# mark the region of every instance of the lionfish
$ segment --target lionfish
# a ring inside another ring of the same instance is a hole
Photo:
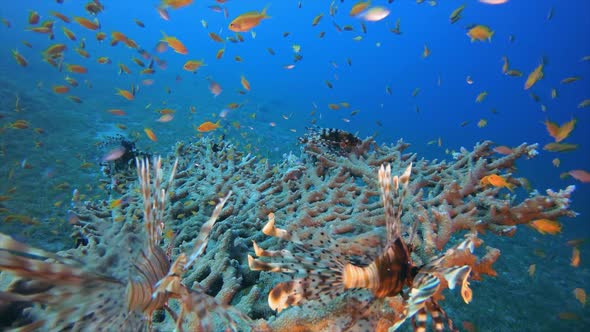
[[[472,300],[472,294],[468,280],[472,267],[466,263],[478,242],[475,234],[469,234],[464,241],[423,265],[417,266],[411,256],[411,244],[416,230],[415,226],[410,234],[410,240],[406,243],[402,235],[402,203],[406,195],[412,167],[411,163],[400,176],[391,177],[391,167],[380,166],[378,177],[384,209],[387,239],[381,254],[368,264],[363,266],[356,264],[352,260],[324,249],[319,249],[304,243],[295,235],[275,226],[274,214],[269,214],[269,220],[262,230],[264,234],[293,243],[294,250],[266,250],[253,243],[255,254],[258,258],[248,257],[249,266],[251,270],[303,275],[302,277],[279,283],[269,293],[268,302],[271,309],[280,311],[291,306],[295,306],[309,300],[319,300],[324,304],[326,298],[331,300],[340,295],[364,289],[371,291],[366,300],[346,302],[354,307],[346,314],[352,319],[343,326],[331,326],[330,330],[350,330],[354,325],[363,321],[373,326],[374,331],[377,327],[396,330],[406,319],[411,319],[414,327],[414,331],[425,331],[429,312],[432,318],[433,331],[443,331],[446,322],[450,330],[455,330],[452,322],[437,301],[444,288],[454,289],[456,285],[460,285],[462,298],[467,304]],[[385,323],[378,317],[366,317],[369,307],[378,299],[388,301],[391,308],[398,311],[394,313],[395,319],[384,319]],[[401,305],[394,306],[394,297],[399,303],[399,297],[403,298]],[[338,248],[338,243],[333,241],[334,246]],[[397,197],[397,205],[393,203]]]
[[[363,141],[353,134],[345,131],[333,128],[324,128],[310,127],[305,135],[297,139],[300,144],[313,144],[326,147],[330,152],[338,155],[347,154],[355,151],[355,148],[361,144]]]
[[[178,160],[174,164],[168,182],[164,183],[161,158],[156,159],[154,165],[154,182],[150,180],[149,160],[135,160],[143,199],[143,221],[147,239],[129,271],[129,280],[121,280],[87,268],[81,261],[28,246],[0,233],[0,271],[5,271],[28,281],[19,280],[11,289],[0,292],[0,299],[4,302],[31,302],[43,305],[42,314],[35,308],[28,324],[14,329],[14,331],[62,331],[66,330],[83,331],[137,331],[152,330],[152,315],[156,310],[165,309],[175,321],[177,331],[182,331],[185,320],[194,328],[209,331],[213,329],[210,314],[215,313],[221,316],[232,330],[236,330],[237,323],[230,313],[241,319],[248,319],[234,309],[219,303],[196,284],[191,289],[181,283],[181,277],[205,250],[211,230],[231,194],[231,191],[219,201],[208,221],[203,224],[190,254],[181,253],[173,263],[159,244],[163,233],[168,190],[172,184]],[[178,300],[181,310],[177,315],[168,305],[172,299]],[[190,313],[196,314],[197,322],[187,319]],[[29,282],[24,291],[17,285],[22,282]]]

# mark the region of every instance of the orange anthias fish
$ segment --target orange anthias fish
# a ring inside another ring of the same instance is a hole
[[[356,3],[355,3],[351,9],[349,13],[349,16],[356,16],[360,14],[362,12],[369,7],[370,3],[370,1],[360,1]]]
[[[87,73],[87,69],[84,67],[80,65],[71,64],[66,67],[69,72],[84,74]]]
[[[156,142],[157,140],[157,138],[153,131],[149,128],[144,128],[144,131],[148,138],[153,141]]]
[[[584,183],[589,183],[590,181],[590,173],[584,170],[572,170],[567,173],[575,179],[580,181]]]
[[[14,57],[16,62],[21,66],[26,67],[28,64],[27,60],[16,50],[12,50],[13,57]]]
[[[51,15],[56,17],[60,19],[61,20],[66,23],[70,23],[71,21],[68,17],[58,12],[52,11],[50,13]]]
[[[543,147],[543,150],[551,151],[552,152],[566,152],[576,150],[578,146],[577,144],[563,143],[556,143],[552,142],[547,144]]]
[[[52,88],[55,93],[62,94],[67,93],[69,91],[69,87],[68,86],[60,85],[56,85],[52,87]]]
[[[242,14],[235,18],[229,25],[229,30],[236,32],[247,32],[260,24],[261,20],[265,19],[270,18],[266,13],[268,7],[265,7],[261,12],[253,11]]]
[[[508,189],[513,192],[514,185],[507,182],[506,179],[501,176],[495,174],[491,174],[484,177],[480,180],[480,184],[483,186],[491,185],[495,187],[499,187],[501,188],[503,187]]]
[[[513,151],[511,148],[510,148],[506,146],[496,146],[498,147],[494,147],[493,150],[495,152],[504,155],[508,155],[514,152]]]
[[[574,290],[574,295],[577,300],[584,306],[586,305],[587,296],[585,290],[581,288],[577,288],[575,289]]]
[[[179,40],[175,37],[172,37],[168,36],[163,32],[162,31],[163,37],[160,41],[164,42],[176,52],[184,55],[188,54],[188,51],[184,44]]]
[[[223,39],[217,34],[213,32],[209,32],[209,36],[213,41],[222,43],[223,41]]]
[[[200,68],[201,66],[205,65],[203,60],[187,60],[183,66],[183,69],[190,72],[194,72]]]
[[[544,123],[549,134],[551,136],[555,139],[555,142],[560,142],[569,136],[573,130],[577,121],[576,119],[573,119],[560,126],[557,123],[547,120]]]
[[[29,13],[28,22],[29,24],[34,25],[38,24],[40,17],[38,12],[36,11],[32,11],[32,9]]]
[[[539,219],[532,221],[528,224],[542,234],[548,234],[555,235],[561,232],[562,228],[562,226],[559,222],[547,219]]]
[[[76,37],[74,33],[70,30],[64,26],[62,26],[63,33],[67,36],[66,37],[72,41],[76,41],[77,38]]]
[[[117,87],[117,94],[120,95],[126,99],[130,101],[134,99],[134,95],[130,92],[128,90],[118,89]]]
[[[211,80],[209,84],[209,90],[216,98],[220,93],[221,95],[222,90],[221,86],[217,83],[216,82]]]
[[[162,0],[162,6],[167,6],[176,9],[192,4],[193,0]]]
[[[491,41],[491,39],[494,33],[488,26],[482,25],[475,25],[468,30],[467,35],[471,38],[471,42],[478,41],[484,41],[486,40]]]
[[[580,252],[578,248],[576,247],[574,247],[572,252],[572,256],[570,265],[573,267],[578,267],[580,263]]]
[[[525,82],[524,89],[527,90],[533,86],[536,82],[543,78],[544,74],[543,73],[544,63],[541,63],[530,73]]]
[[[100,23],[99,25],[98,21],[94,22],[87,19],[83,17],[73,17],[74,21],[78,23],[80,25],[88,29],[93,30],[98,30],[100,27]]]
[[[248,80],[246,79],[244,75],[242,75],[241,78],[241,83],[245,90],[250,91],[250,84]]]
[[[214,130],[220,127],[219,122],[221,121],[219,120],[215,123],[208,121],[205,122],[200,125],[196,128],[197,131],[202,132],[209,132]]]

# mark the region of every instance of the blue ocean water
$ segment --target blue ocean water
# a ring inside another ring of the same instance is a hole
[[[576,185],[572,208],[580,214],[576,219],[563,220],[563,233],[551,238],[524,229],[524,242],[530,240],[548,252],[557,251],[566,262],[571,251],[565,241],[590,236],[590,185],[560,174],[576,169],[590,171],[590,107],[577,108],[582,101],[590,98],[590,61],[581,59],[589,54],[590,4],[583,1],[509,1],[500,5],[489,5],[474,1],[392,1],[372,1],[391,10],[389,16],[380,22],[364,22],[366,33],[362,31],[361,19],[347,15],[354,1],[228,1],[222,5],[214,1],[196,1],[187,7],[169,10],[170,20],[163,20],[156,11],[157,1],[102,1],[106,9],[96,16],[108,38],[98,43],[95,32],[73,23],[67,24],[49,15],[51,11],[94,19],[84,9],[85,1],[66,0],[62,3],[31,0],[5,3],[0,9],[0,16],[11,25],[0,25],[0,41],[4,46],[0,56],[0,123],[2,127],[21,119],[31,122],[31,128],[20,130],[5,128],[0,134],[0,195],[12,190],[10,213],[30,216],[40,222],[63,219],[72,188],[78,188],[90,198],[96,193],[101,153],[95,144],[116,133],[137,138],[138,148],[157,153],[168,153],[175,142],[205,135],[239,139],[243,148],[264,158],[277,160],[290,151],[298,151],[297,139],[311,125],[344,129],[363,137],[374,135],[381,144],[401,139],[412,144],[412,151],[427,159],[447,159],[462,146],[470,148],[478,141],[491,140],[499,145],[516,146],[523,142],[539,143],[539,156],[519,163],[518,176],[526,177],[539,190]],[[547,119],[561,124],[577,118],[576,128],[564,142],[580,145],[574,152],[544,152],[542,146],[553,141],[542,123]],[[165,68],[154,65],[155,75],[139,74],[141,68],[131,60],[135,57],[150,62],[123,44],[109,46],[113,30],[121,32],[138,43],[142,49],[166,62]],[[237,35],[228,29],[229,22],[242,13],[267,7],[269,17],[251,31],[241,34],[245,41],[234,43],[226,39]],[[44,62],[40,53],[55,42],[68,45],[63,63],[85,65],[88,74],[65,73]],[[49,229],[34,222],[21,223],[3,223],[0,229],[22,238],[43,236]],[[46,34],[31,32],[27,19],[30,9],[39,12],[42,20],[55,20],[53,41]],[[189,54],[178,54],[169,49],[161,54],[154,49],[164,34],[181,39]],[[466,33],[471,24],[488,25],[494,32],[490,42],[471,42]],[[529,90],[523,88],[526,76],[545,60],[544,77]],[[64,85],[67,74],[81,83],[64,95],[53,93],[52,85]],[[186,60],[202,60],[207,64],[193,74],[181,69]],[[219,121],[222,127],[206,134],[193,129],[206,121]],[[521,70],[523,77],[511,77],[502,73],[503,55],[509,59],[511,69]],[[582,263],[578,270],[567,269],[567,273],[588,273],[588,247],[582,247]],[[133,86],[137,91],[133,102],[116,95],[116,88],[129,89]],[[166,123],[156,122],[163,107],[175,110],[174,119]],[[67,224],[55,223],[49,235],[57,238],[68,232]],[[465,3],[462,19],[451,25],[450,12]],[[24,68],[16,64],[10,50],[18,50],[29,62]],[[224,89],[216,98],[208,89],[211,79]],[[84,59],[75,50],[83,40],[90,57]],[[73,31],[78,40],[70,42],[62,32],[62,25]],[[231,102],[242,105],[221,118],[220,114]],[[143,128],[152,128],[158,139],[156,143],[147,138]],[[245,93],[240,81],[242,74],[251,83],[251,90]],[[587,284],[567,285],[566,296],[572,299],[571,288],[580,287],[590,290]],[[108,112],[111,108],[124,110],[128,115],[119,118]],[[119,62],[131,68],[131,75],[119,74]],[[582,79],[566,85],[560,81],[575,75]],[[80,105],[64,98],[70,94],[82,98]],[[111,64],[97,64],[97,57],[110,57]],[[222,44],[209,38],[211,31],[225,40]],[[474,101],[481,92],[489,93],[481,103]],[[318,26],[312,26],[313,18],[323,13]],[[401,34],[391,33],[398,19]],[[329,104],[350,104],[331,111]],[[226,51],[220,60],[215,56],[222,47]],[[488,124],[481,128],[476,124],[484,118]],[[551,163],[554,158],[561,160],[558,168]],[[144,29],[136,24],[135,18],[146,24]],[[339,9],[330,17],[330,5]],[[150,86],[141,82],[147,79],[155,81]],[[431,55],[423,57],[425,44]],[[551,89],[556,88],[557,98],[551,97]],[[43,133],[33,132],[32,128],[43,128]],[[350,25],[353,31],[337,29]],[[121,131],[116,124],[128,127]]]

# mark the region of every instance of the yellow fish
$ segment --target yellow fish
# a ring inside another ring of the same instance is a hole
[[[505,178],[496,174],[492,174],[484,177],[480,180],[480,184],[485,187],[485,186],[490,185],[501,188],[504,187],[510,190],[511,191],[513,191],[514,185],[507,182]]]
[[[549,135],[555,139],[555,142],[560,142],[567,138],[573,130],[577,121],[575,118],[565,123],[560,126],[557,123],[547,120],[544,123],[549,134]]]
[[[465,8],[465,4],[462,5],[454,10],[453,11],[450,15],[449,18],[450,23],[452,24],[456,22],[461,18],[461,14],[462,12]]]
[[[544,150],[552,152],[566,152],[576,150],[578,146],[577,144],[565,143],[548,143],[543,147],[543,151]]]
[[[362,12],[369,7],[370,3],[370,1],[360,1],[356,3],[355,3],[349,13],[349,16],[356,16],[360,14]]]
[[[581,306],[585,306],[586,302],[586,292],[581,288],[578,288],[574,289],[574,295],[577,300],[583,305]]]
[[[541,63],[528,76],[523,89],[527,90],[533,86],[536,82],[543,78],[544,74],[543,73],[544,63]]]
[[[486,91],[482,92],[476,97],[476,103],[480,103],[485,99],[488,94],[488,92]]]
[[[212,121],[207,121],[203,123],[196,128],[197,131],[202,132],[207,132],[212,131],[220,127],[219,123],[220,121],[220,120],[215,123],[211,122]]]
[[[536,264],[531,264],[528,269],[528,273],[530,277],[533,277],[535,273],[536,269]]]
[[[229,25],[229,30],[236,32],[248,32],[253,28],[259,25],[263,19],[271,18],[266,13],[268,7],[265,7],[261,12],[253,11],[242,14],[235,18]]]
[[[483,41],[487,40],[491,42],[491,39],[494,33],[488,26],[482,25],[475,25],[468,30],[467,35],[471,38],[471,42],[478,41]]]

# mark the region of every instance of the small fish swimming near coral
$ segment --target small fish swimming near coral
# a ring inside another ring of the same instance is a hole
[[[318,299],[322,302],[363,289],[370,291],[370,295],[359,301],[347,301],[354,304],[347,313],[349,320],[336,327],[331,326],[325,329],[331,331],[335,328],[341,331],[354,330],[357,323],[368,323],[374,331],[378,326],[384,329],[397,330],[405,320],[411,319],[414,324],[414,331],[424,331],[427,319],[427,312],[431,314],[434,331],[443,331],[446,323],[450,330],[455,330],[452,322],[438,303],[441,291],[445,288],[453,289],[459,285],[464,302],[469,303],[473,297],[469,282],[473,262],[477,259],[472,255],[475,246],[481,244],[475,233],[469,233],[464,241],[423,265],[414,264],[411,254],[412,250],[411,243],[416,231],[415,224],[410,233],[410,240],[406,241],[402,236],[402,204],[407,195],[412,167],[411,163],[400,176],[391,177],[391,168],[382,166],[379,170],[379,181],[384,209],[387,239],[380,255],[364,266],[358,265],[346,257],[314,247],[299,240],[297,236],[283,229],[276,228],[274,214],[269,214],[269,221],[262,230],[264,234],[293,243],[296,251],[262,249],[254,241],[254,252],[259,258],[248,257],[250,269],[257,271],[278,272],[304,276],[276,285],[269,294],[268,301],[270,308],[280,311],[291,306],[296,306],[308,301]],[[394,308],[394,313],[383,317],[366,314],[372,304],[383,305],[383,313]]]

